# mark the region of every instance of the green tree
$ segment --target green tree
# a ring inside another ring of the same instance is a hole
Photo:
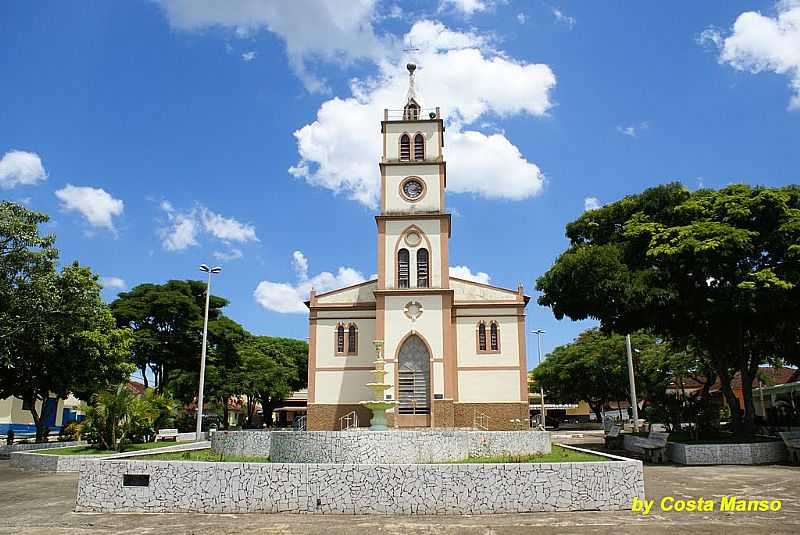
[[[304,387],[307,381],[307,356],[308,348],[305,342],[297,340],[264,336],[252,336],[238,345],[238,352],[241,360],[240,383],[241,392],[247,396],[248,403],[247,410],[248,425],[252,427],[256,400],[260,402],[266,424],[272,426],[272,412],[292,391]]]
[[[800,187],[769,188],[733,185],[717,191],[704,189],[693,192],[676,183],[657,187],[586,213],[566,227],[571,246],[558,258],[553,267],[537,281],[537,289],[543,292],[538,303],[551,307],[557,318],[597,318],[605,331],[630,332],[646,328],[662,334],[677,344],[697,346],[721,381],[723,393],[732,409],[735,430],[750,432],[754,413],[751,384],[760,364],[780,357],[797,362],[800,345],[800,216]],[[742,373],[744,413],[740,414],[730,383],[736,370]]]
[[[627,368],[624,337],[620,335],[607,335],[595,328],[583,332],[571,343],[557,347],[531,373],[531,377],[537,386],[541,385],[549,396],[562,402],[578,402],[582,400],[587,402],[599,421],[602,421],[602,412],[609,402],[629,399]],[[655,339],[647,335],[636,335],[633,340],[636,348],[648,348],[655,343]]]
[[[149,388],[141,395],[136,395],[126,382],[101,391],[92,396],[92,403],[81,407],[86,414],[85,429],[90,441],[99,445],[101,449],[123,451],[127,444],[152,441],[158,429],[169,424],[175,403],[167,397],[159,395],[154,390]]]
[[[205,399],[215,402],[221,407],[223,428],[228,429],[228,414],[229,400],[241,393],[240,378],[241,360],[236,346],[251,336],[241,325],[221,313],[215,320],[209,321],[207,362],[205,371],[204,394]],[[188,404],[196,399],[199,379],[199,366],[193,366],[189,369],[177,370],[170,381],[170,388],[178,399]]]
[[[120,293],[117,299],[110,304],[118,325],[132,328],[133,336],[131,348],[133,362],[141,370],[147,387],[147,370],[153,373],[158,392],[163,393],[173,374],[198,367],[201,347],[206,282],[191,280],[171,280],[164,284],[142,284],[127,292]],[[222,308],[228,304],[228,300],[211,295],[208,319],[212,322],[219,317]]]
[[[56,270],[57,251],[53,247],[53,236],[40,237],[38,226],[47,221],[47,217],[11,203],[3,202],[0,206],[0,304],[0,397],[16,396],[27,402],[37,429],[37,441],[45,440],[49,432],[36,404],[47,400],[52,394],[64,398],[71,393],[84,399],[108,384],[126,380],[132,369],[127,360],[130,331],[117,328],[108,307],[101,299],[98,278],[90,269],[75,263],[64,267],[60,272]]]

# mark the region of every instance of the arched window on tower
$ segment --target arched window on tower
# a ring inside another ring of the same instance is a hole
[[[400,139],[400,161],[410,161],[411,150],[410,143],[410,138],[408,134],[403,134]]]
[[[409,270],[409,250],[403,248],[398,251],[397,260],[397,272],[398,288],[409,288],[410,275]]]
[[[348,354],[353,355],[357,354],[357,329],[355,324],[351,323],[348,328],[348,337],[347,350]]]
[[[425,159],[424,140],[423,135],[418,133],[414,138],[414,160],[421,161]]]
[[[491,351],[499,351],[499,338],[498,325],[496,321],[492,321],[490,325],[490,341],[489,346]]]
[[[478,351],[481,352],[485,352],[487,347],[486,332],[486,325],[482,320],[478,325],[477,339]]]
[[[337,327],[336,334],[336,354],[343,354],[345,351],[345,330],[344,325],[340,323]]]
[[[417,277],[417,287],[421,288],[425,288],[429,287],[429,257],[428,250],[424,248],[417,249],[416,257]]]

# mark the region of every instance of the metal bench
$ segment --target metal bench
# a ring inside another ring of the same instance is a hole
[[[652,463],[663,463],[668,461],[666,452],[669,433],[651,431],[647,438],[642,438],[638,439],[637,444],[642,448],[644,455],[646,461]]]
[[[800,431],[791,431],[789,432],[779,432],[780,435],[788,451],[789,457],[789,462],[793,464],[800,464]]]
[[[605,444],[606,448],[610,449],[615,450],[623,449],[623,437],[621,434],[622,426],[615,423],[610,426],[604,437]]]
[[[157,434],[155,438],[156,441],[166,440],[177,441],[179,432],[177,428],[173,429],[169,428],[167,429],[159,429]]]

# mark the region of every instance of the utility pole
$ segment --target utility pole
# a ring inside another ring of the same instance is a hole
[[[221,272],[221,267],[215,267],[211,268],[205,264],[201,264],[200,270],[208,273],[205,306],[204,322],[202,342],[201,362],[198,397],[196,431],[196,440],[201,441],[204,395],[204,379],[206,359],[208,322],[210,298],[211,275]]]
[[[630,399],[632,410],[634,432],[638,433],[639,430],[638,425],[638,409],[636,392],[635,387],[635,381],[630,334],[626,335],[626,345],[627,361],[630,390]]]

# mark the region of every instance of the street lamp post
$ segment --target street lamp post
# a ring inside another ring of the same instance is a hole
[[[540,414],[540,425],[543,431],[546,429],[546,423],[545,416],[546,418],[543,387],[540,382],[540,401],[541,405]],[[538,364],[541,365],[541,337],[546,331],[542,329],[537,329],[530,332],[537,335],[538,357]]]
[[[221,267],[210,267],[205,264],[200,264],[200,270],[208,274],[205,305],[203,334],[202,341],[201,362],[198,397],[196,431],[196,440],[201,440],[204,396],[204,379],[206,359],[208,322],[210,298],[211,276],[221,272]]]
[[[626,337],[626,345],[627,361],[629,380],[632,411],[634,432],[638,432],[638,407],[635,386],[635,382],[630,333]]]

